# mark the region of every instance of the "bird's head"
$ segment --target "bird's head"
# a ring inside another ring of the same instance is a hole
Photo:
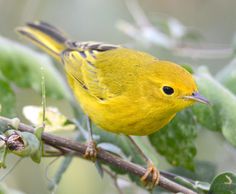
[[[204,103],[205,104],[209,104],[209,101],[198,92],[197,86],[194,79],[192,74],[190,74],[187,70],[180,66],[171,62],[167,61],[157,61],[155,65],[156,67],[151,70],[153,70],[150,77],[149,77],[154,84],[154,88],[155,96],[164,103],[176,112],[189,106],[196,102]]]

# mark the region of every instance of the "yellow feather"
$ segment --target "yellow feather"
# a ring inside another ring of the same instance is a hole
[[[63,62],[70,86],[86,114],[99,126],[108,131],[130,135],[148,135],[158,130],[168,123],[175,115],[179,111],[193,104],[196,101],[191,99],[187,100],[182,97],[186,96],[190,96],[197,91],[197,87],[191,74],[180,66],[168,61],[162,61],[148,54],[134,50],[120,47],[121,46],[91,42],[72,42],[67,40],[55,28],[45,24],[38,23],[19,28],[19,32],[27,37],[39,46],[44,47],[46,51],[59,60]],[[173,90],[173,94],[167,94],[163,88],[167,86]]]

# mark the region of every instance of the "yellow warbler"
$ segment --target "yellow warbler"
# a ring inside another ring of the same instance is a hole
[[[172,62],[160,60],[146,53],[122,47],[117,45],[105,44],[97,42],[77,42],[68,40],[58,29],[44,22],[29,23],[23,27],[18,28],[18,31],[58,60],[63,63],[69,84],[82,107],[84,111],[92,121],[103,129],[115,133],[119,133],[129,135],[136,135],[141,136],[150,134],[158,130],[171,121],[177,112],[191,105],[197,101],[207,103],[207,100],[199,94],[193,76],[182,67]],[[155,175],[155,169],[149,168],[148,172],[143,179],[147,178],[148,174],[152,171]]]

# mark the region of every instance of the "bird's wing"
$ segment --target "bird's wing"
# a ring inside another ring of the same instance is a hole
[[[66,73],[85,90],[91,95],[103,100],[105,100],[117,94],[119,89],[117,87],[113,87],[108,84],[104,84],[103,78],[104,72],[106,75],[106,70],[99,64],[102,63],[102,53],[117,49],[122,47],[116,45],[106,44],[101,43],[97,42],[68,42],[68,48],[62,54],[62,60],[65,65]],[[106,58],[106,64],[113,63],[112,59]]]

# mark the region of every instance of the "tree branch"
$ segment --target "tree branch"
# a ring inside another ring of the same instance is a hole
[[[100,148],[99,149],[97,159],[103,162],[114,166],[127,171],[128,172],[134,175],[141,177],[144,175],[146,170],[142,166],[126,161],[121,158],[114,155]],[[74,151],[77,156],[83,157],[84,154],[86,149],[86,145],[80,143],[72,140],[54,135],[47,133],[43,133],[42,138],[43,141],[47,144],[57,148],[62,148],[62,150],[69,151]],[[197,194],[197,193],[189,189],[170,180],[166,178],[162,175],[160,175],[160,177],[159,186],[165,189],[174,193],[176,193],[180,192],[186,194]],[[21,123],[20,122],[18,129],[18,130],[27,132],[34,133],[34,128],[28,125]],[[14,127],[11,119],[6,118],[0,116],[0,121],[1,125]],[[151,181],[152,177],[150,175],[147,179]]]

